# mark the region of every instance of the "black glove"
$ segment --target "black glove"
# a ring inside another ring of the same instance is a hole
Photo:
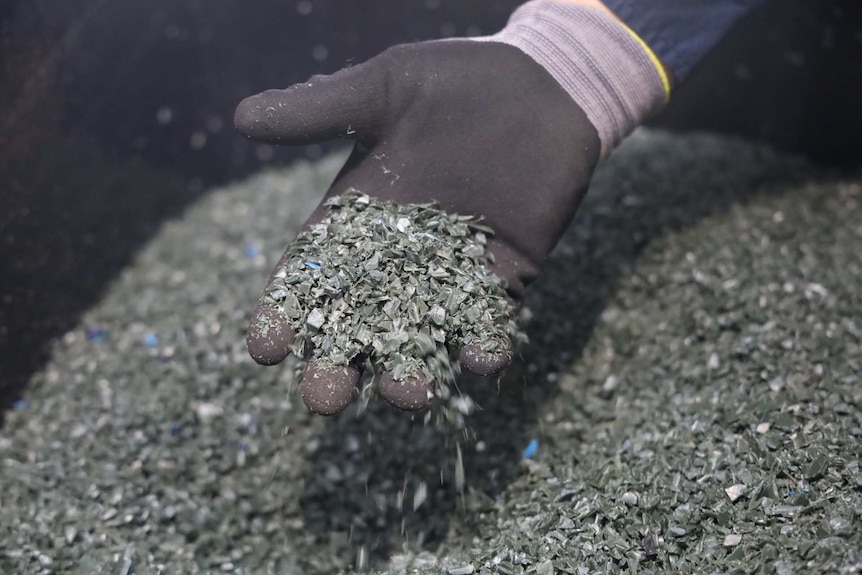
[[[367,194],[398,203],[425,203],[433,200],[450,213],[480,216],[497,232],[488,242],[496,261],[493,271],[508,282],[509,296],[519,305],[526,287],[537,277],[543,262],[571,220],[587,186],[600,152],[599,137],[583,111],[544,68],[517,48],[502,43],[450,40],[396,46],[365,63],[282,90],[270,90],[241,101],[234,116],[237,129],[251,140],[273,144],[298,145],[348,137],[356,141],[351,155],[329,191],[327,197],[355,188]],[[316,413],[331,414],[343,410],[355,395],[360,372],[354,367],[327,368],[310,362],[300,388],[305,404]],[[262,298],[251,320],[247,338],[250,354],[259,364],[275,365],[287,357],[294,333],[277,309]],[[420,409],[427,406],[429,383],[414,379],[396,382],[384,373],[379,391],[391,404],[403,409]],[[511,360],[511,353],[490,356],[471,346],[461,350],[460,363],[471,372],[486,376],[501,371]],[[306,223],[318,222],[325,214],[320,206]]]

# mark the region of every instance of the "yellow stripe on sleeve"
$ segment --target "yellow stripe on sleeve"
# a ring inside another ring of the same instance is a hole
[[[670,79],[663,65],[660,60],[644,40],[639,37],[632,29],[620,21],[633,38],[641,45],[658,72],[666,95],[666,100],[669,99],[671,88]]]

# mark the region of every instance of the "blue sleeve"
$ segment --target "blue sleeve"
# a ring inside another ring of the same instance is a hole
[[[697,63],[709,52],[738,20],[764,0],[603,0],[604,4],[638,34],[679,80],[683,80]]]

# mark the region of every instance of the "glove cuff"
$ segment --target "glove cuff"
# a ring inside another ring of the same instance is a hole
[[[506,27],[497,34],[475,39],[482,41],[496,41],[517,47],[546,69],[581,108],[596,129],[601,141],[601,157],[605,158],[616,145],[646,118],[663,107],[669,95],[668,79],[659,61],[642,40],[622,23],[604,12],[570,3],[553,0],[532,0],[519,7],[511,16]]]

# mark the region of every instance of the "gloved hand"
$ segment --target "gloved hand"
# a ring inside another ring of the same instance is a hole
[[[559,79],[517,44],[518,34],[479,40],[434,41],[392,47],[370,61],[281,90],[270,90],[241,101],[235,113],[237,130],[255,141],[283,145],[300,145],[340,138],[353,138],[354,149],[326,197],[354,188],[387,201],[410,204],[437,201],[446,212],[482,217],[496,231],[487,244],[496,261],[493,271],[508,282],[508,293],[517,305],[574,215],[604,146],[594,124]],[[323,414],[338,413],[354,398],[360,373],[356,367],[325,367],[311,362],[301,383],[301,395],[310,410]],[[259,364],[274,365],[286,358],[294,333],[278,310],[262,298],[251,320],[247,338],[250,354]],[[398,382],[385,373],[380,380],[380,392],[392,405],[409,411],[427,406],[429,383],[413,378]],[[497,373],[511,361],[511,353],[489,356],[473,345],[460,351],[461,366],[481,376]],[[320,206],[306,224],[315,223],[325,215]],[[549,0],[540,0],[531,4],[557,4]]]

